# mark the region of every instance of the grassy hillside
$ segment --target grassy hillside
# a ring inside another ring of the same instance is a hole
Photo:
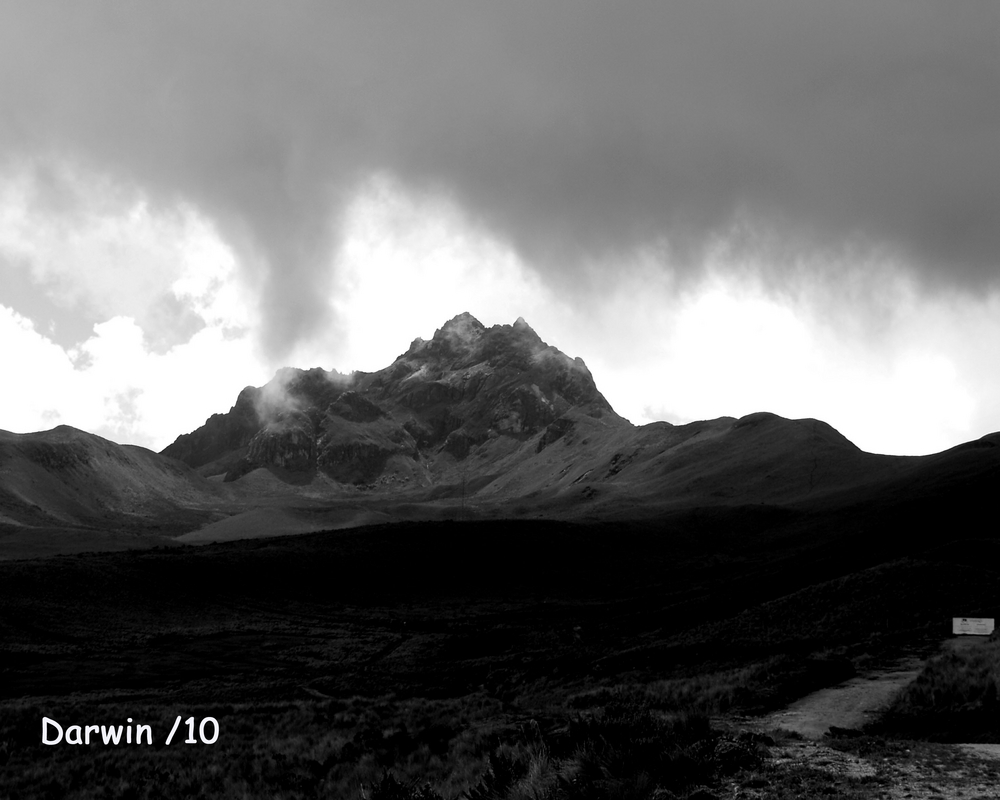
[[[1000,742],[1000,645],[995,640],[987,642],[969,640],[959,649],[952,649],[930,660],[921,673],[895,700],[872,730],[884,735],[926,739],[942,742],[968,741],[983,742]]]

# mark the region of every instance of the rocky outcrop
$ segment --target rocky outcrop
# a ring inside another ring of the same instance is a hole
[[[564,417],[556,420],[547,427],[543,434],[539,439],[535,451],[540,453],[546,447],[562,438],[574,429],[574,422]]]
[[[191,433],[181,435],[173,443],[163,450],[162,454],[179,460],[196,469],[224,460],[235,452],[243,453],[252,438],[259,432],[261,425],[256,409],[261,390],[253,387],[246,387],[239,395],[235,404],[228,413],[212,415],[203,426]]]
[[[293,471],[306,471],[316,469],[316,444],[314,428],[309,419],[297,420],[298,424],[287,424],[266,428],[256,434],[249,444],[246,460],[253,466],[274,466]]]
[[[164,453],[232,480],[260,467],[302,474],[319,470],[343,484],[368,485],[378,478],[395,455],[416,461],[441,455],[462,461],[474,450],[507,439],[521,442],[541,434],[538,451],[570,429],[559,420],[570,410],[597,418],[606,416],[620,420],[595,385],[585,364],[546,344],[524,320],[487,328],[467,312],[445,323],[429,341],[418,339],[388,367],[377,372],[345,375],[320,369],[282,369],[264,388],[246,388],[229,414],[212,416],[200,430],[180,437]]]

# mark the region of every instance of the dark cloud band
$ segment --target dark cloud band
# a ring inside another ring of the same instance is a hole
[[[978,289],[995,281],[1000,263],[1000,102],[999,4],[970,2],[948,7],[929,2],[598,3],[594,2],[249,3],[241,2],[61,5],[52,3],[5,4],[0,11],[0,143],[9,155],[54,151],[138,184],[156,200],[192,200],[253,254],[246,263],[258,265],[269,347],[276,354],[328,320],[329,256],[338,211],[367,174],[384,170],[411,187],[444,193],[554,279],[571,274],[579,263],[613,256],[650,241],[669,240],[680,265],[697,266],[701,249],[740,221],[757,226],[798,254],[866,244],[892,250],[928,283]]]

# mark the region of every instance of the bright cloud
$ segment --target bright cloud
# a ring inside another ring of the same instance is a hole
[[[209,223],[188,206],[155,210],[140,198],[131,197],[99,180],[92,184],[70,172],[58,175],[59,187],[44,187],[37,176],[23,171],[0,192],[0,258],[8,269],[29,270],[39,290],[60,304],[80,306],[91,321],[89,336],[74,345],[54,341],[50,331],[41,331],[32,320],[6,305],[0,305],[0,373],[17,377],[18,391],[5,393],[0,404],[1,427],[17,431],[44,429],[67,423],[120,442],[141,444],[158,450],[217,411],[229,408],[242,386],[267,379],[251,332],[257,324],[255,306],[240,278],[235,256]]]
[[[68,352],[35,330],[31,322],[5,306],[0,306],[0,339],[5,343],[0,355],[0,371],[7,376],[17,375],[16,390],[3,393],[2,402],[3,428],[21,433],[67,424],[122,443],[140,444],[155,450],[162,449],[178,435],[199,426],[212,413],[230,408],[239,390],[250,381],[264,378],[247,340],[227,338],[220,327],[206,327],[188,342],[160,355],[147,349],[141,328],[131,318],[117,317],[94,326],[94,334],[76,350]]]
[[[389,364],[418,336],[429,338],[442,324],[459,313],[467,310],[486,324],[512,323],[519,315],[542,326],[545,321],[567,317],[570,311],[506,245],[470,224],[453,205],[439,198],[411,195],[384,176],[370,182],[350,208],[344,222],[342,244],[336,258],[336,280],[331,301],[342,324],[343,339],[326,353],[336,352],[341,362],[338,369],[376,370]],[[324,354],[314,353],[314,362]],[[296,355],[307,355],[301,347]]]
[[[145,338],[159,351],[186,340],[203,324],[204,299],[220,286],[221,275],[233,273],[233,257],[208,223],[191,207],[181,204],[168,208],[153,208],[145,198],[98,176],[61,164],[41,166],[34,164],[8,170],[0,190],[0,256],[8,269],[26,269],[35,283],[56,305],[102,321],[120,315],[138,320]]]
[[[651,341],[637,343],[632,362],[616,363],[603,358],[592,368],[613,406],[636,423],[662,419],[678,423],[721,416],[737,416],[766,410],[791,418],[818,418],[830,423],[866,451],[902,454],[933,453],[975,437],[989,421],[982,400],[1000,396],[1000,380],[978,368],[979,360],[968,356],[969,337],[1000,348],[1000,318],[994,314],[998,298],[951,303],[907,293],[906,286],[897,287],[898,295],[908,297],[875,327],[854,318],[847,307],[835,312],[822,283],[793,297],[777,297],[763,286],[731,275],[717,275],[681,296],[650,292],[640,312],[652,313]],[[658,301],[662,304],[659,317],[649,309]]]

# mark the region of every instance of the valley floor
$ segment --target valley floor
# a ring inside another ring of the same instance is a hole
[[[778,729],[801,698],[852,696],[835,686],[886,671],[893,662],[938,653],[948,609],[984,609],[1000,592],[991,561],[955,565],[938,555],[870,564],[853,560],[871,551],[835,548],[815,538],[767,549],[730,528],[726,522],[689,531],[524,521],[417,523],[157,550],[82,555],[0,563],[0,797],[208,797],[359,798],[388,773],[405,782],[429,782],[441,798],[458,799],[505,759],[548,782],[545,798],[559,798],[559,782],[634,766],[630,781],[660,758],[659,778],[681,800],[704,782],[707,797],[846,797],[850,798],[993,797],[999,763],[962,747],[869,737],[811,739]],[[114,724],[130,717],[153,727],[157,745],[147,749],[40,744],[42,716],[70,724]],[[218,720],[220,738],[214,745],[163,744],[177,716]],[[823,710],[813,733],[852,720]],[[906,630],[886,624],[904,618]]]

